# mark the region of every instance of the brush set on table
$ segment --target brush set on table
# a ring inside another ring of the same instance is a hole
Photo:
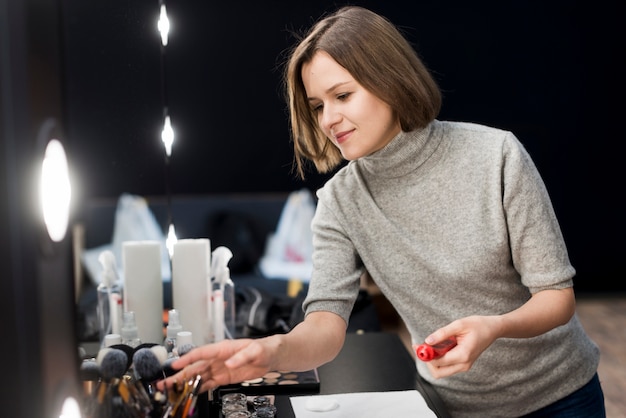
[[[156,389],[156,382],[167,376],[171,359],[163,346],[155,344],[142,344],[134,348],[123,344],[117,344],[100,350],[96,358],[83,360],[80,370],[86,394],[84,405],[84,416],[90,418],[180,418],[197,416],[196,406],[201,380],[199,375],[162,392]]]

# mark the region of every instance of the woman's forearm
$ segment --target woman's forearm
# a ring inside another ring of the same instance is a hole
[[[279,334],[268,337],[272,344],[276,344],[271,369],[301,371],[312,369],[328,362],[335,358],[343,346],[347,326],[344,320],[336,314],[328,312],[313,312],[287,334]]]
[[[573,288],[545,290],[535,293],[526,303],[517,309],[501,316],[500,323],[499,337],[510,338],[531,338],[542,334],[556,327],[566,324],[573,317],[575,310],[575,300]]]

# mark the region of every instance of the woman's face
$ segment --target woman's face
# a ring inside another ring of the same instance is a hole
[[[302,78],[309,103],[317,117],[318,124],[326,135],[338,148],[345,160],[354,160],[372,153],[382,148],[401,131],[400,123],[389,105],[371,93],[358,83],[345,68],[341,66],[325,52],[319,51],[313,56],[312,60],[302,65]]]

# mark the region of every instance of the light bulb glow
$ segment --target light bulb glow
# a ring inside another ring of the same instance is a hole
[[[173,141],[174,143],[174,132],[171,125],[170,116],[165,116],[164,126],[161,134],[161,138],[164,144],[166,151],[167,157],[171,156]]]
[[[166,247],[170,256],[170,259],[173,255],[174,251],[174,246],[177,241],[177,238],[175,233],[175,229],[173,224],[170,224],[169,227],[168,234],[166,240]]]
[[[44,159],[42,165],[40,188],[40,195],[43,212],[44,221],[49,235],[52,240],[56,242],[62,241],[66,233],[69,221],[69,213],[71,197],[71,186],[69,178],[69,173],[66,156],[61,142],[53,138],[46,147]]]
[[[80,407],[76,399],[72,397],[67,397],[64,401],[62,407],[61,413],[58,418],[81,418],[82,416],[81,412]]]
[[[168,42],[168,38],[170,26],[169,20],[167,16],[167,13],[165,5],[161,5],[160,12],[159,21],[158,19],[157,27],[161,35],[162,45],[167,47]]]

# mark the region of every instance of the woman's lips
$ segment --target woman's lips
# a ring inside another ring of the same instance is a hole
[[[351,135],[353,131],[354,130],[349,130],[351,131],[346,131],[340,132],[335,135],[335,139],[337,143],[337,144],[341,144],[347,140]]]

